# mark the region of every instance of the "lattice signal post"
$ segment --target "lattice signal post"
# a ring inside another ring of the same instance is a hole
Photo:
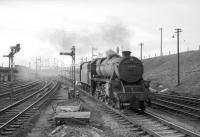
[[[14,54],[15,54],[20,51],[20,44],[16,44],[16,46],[10,46],[11,52],[7,55],[3,55],[3,57],[8,57],[9,59],[9,68],[11,69],[10,74],[10,80],[13,81],[13,66],[14,62],[13,64]]]
[[[73,98],[75,94],[75,46],[72,46],[71,51],[72,52],[60,52],[60,55],[68,55],[72,57],[72,66],[71,64],[72,68],[72,72],[71,70],[72,79],[73,91]]]
[[[10,95],[11,102],[13,99],[13,78],[14,80],[13,73],[13,68],[14,62],[13,64],[14,55],[18,52],[19,52],[21,48],[20,49],[20,44],[16,44],[16,46],[10,46],[11,52],[7,55],[3,55],[3,57],[8,57],[9,59],[9,63],[10,73],[10,77],[11,85],[10,85],[12,90],[11,91],[11,97]]]

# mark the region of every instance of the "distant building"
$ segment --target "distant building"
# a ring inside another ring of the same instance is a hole
[[[12,80],[11,79],[11,74],[10,76],[11,72],[10,74],[11,69],[8,67],[0,67],[0,82],[4,82]],[[14,74],[14,79],[16,79],[16,73],[18,73],[18,71],[15,67],[13,70]]]

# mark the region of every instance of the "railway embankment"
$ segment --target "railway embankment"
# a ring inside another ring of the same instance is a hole
[[[151,87],[159,91],[162,91],[160,90],[166,91],[172,93],[189,96],[196,97],[200,97],[200,51],[188,51],[190,52],[186,52],[180,53],[180,84],[181,85],[177,86],[177,55],[175,54],[158,57],[151,58],[149,59],[145,59],[143,63],[144,63],[144,78],[150,80],[151,82]],[[168,89],[169,90],[162,90],[164,89]]]

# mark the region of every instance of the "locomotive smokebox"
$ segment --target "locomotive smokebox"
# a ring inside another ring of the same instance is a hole
[[[123,57],[130,57],[131,53],[130,51],[123,51],[122,54]]]

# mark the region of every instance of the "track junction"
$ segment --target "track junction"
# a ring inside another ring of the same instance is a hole
[[[3,106],[0,110],[0,135],[3,136],[14,136],[18,133],[25,123],[29,121],[35,113],[39,111],[42,106],[48,101],[49,101],[50,96],[52,96],[56,92],[60,85],[60,83],[56,80],[46,80],[44,81],[38,81],[32,82],[25,86],[26,85],[20,87],[14,92],[13,93],[13,97],[15,97],[15,100],[11,100],[13,101],[8,105]],[[1,97],[6,97],[6,95],[5,95]],[[10,93],[9,91],[8,94]]]

